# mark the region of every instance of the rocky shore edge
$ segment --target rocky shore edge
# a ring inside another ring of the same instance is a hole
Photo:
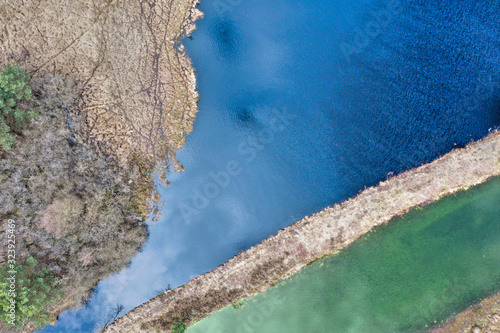
[[[229,305],[243,298],[249,298],[294,274],[315,261],[341,250],[374,228],[417,207],[422,206],[446,196],[479,184],[492,177],[500,175],[500,131],[496,130],[481,140],[454,150],[432,162],[402,173],[380,183],[376,186],[367,188],[354,197],[341,203],[326,208],[287,227],[248,250],[237,255],[208,273],[204,274],[173,290],[169,290],[132,310],[105,329],[104,332],[170,332],[171,323],[182,322],[188,326]]]

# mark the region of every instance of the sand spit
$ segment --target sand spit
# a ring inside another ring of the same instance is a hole
[[[457,149],[430,163],[405,172],[364,190],[353,198],[307,217],[284,229],[248,250],[239,254],[215,269],[194,279],[182,286],[162,294],[134,309],[107,328],[104,332],[169,332],[171,322],[182,321],[189,325],[204,318],[214,312],[243,298],[248,298],[299,271],[306,266],[319,259],[346,247],[361,236],[377,226],[383,224],[415,207],[424,205],[450,194],[481,183],[494,176],[500,175],[500,132],[494,131],[482,140],[470,144],[464,148]]]

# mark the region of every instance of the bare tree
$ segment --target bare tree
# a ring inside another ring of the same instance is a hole
[[[113,322],[117,319],[121,312],[123,311],[124,307],[122,304],[117,303],[116,306],[112,307],[107,316],[106,321],[102,324],[96,324],[95,329],[94,327],[93,333],[97,333],[102,331],[103,329],[107,327]]]

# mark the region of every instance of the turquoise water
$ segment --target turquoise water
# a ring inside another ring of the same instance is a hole
[[[264,333],[343,332],[361,333],[416,332],[441,321],[500,289],[500,178],[495,179],[455,196],[448,197],[421,210],[416,210],[377,229],[338,254],[319,261],[284,282],[249,300],[244,301],[239,309],[229,306],[189,328],[188,333],[227,333],[247,332]]]
[[[391,172],[397,173],[430,161],[458,146],[487,135],[489,129],[500,125],[500,46],[497,39],[500,34],[500,1],[450,0],[425,1],[421,0],[201,0],[200,7],[204,14],[191,38],[183,41],[196,72],[200,98],[198,115],[184,148],[176,153],[186,172],[168,175],[171,186],[160,189],[164,202],[161,219],[155,224],[149,223],[150,236],[143,249],[122,272],[100,282],[88,305],[76,312],[68,311],[61,315],[57,324],[46,328],[45,332],[90,332],[118,302],[127,311],[150,299],[167,286],[176,287],[216,267],[228,259],[305,216],[355,195],[366,186],[375,185]],[[228,165],[234,172],[227,178]]]

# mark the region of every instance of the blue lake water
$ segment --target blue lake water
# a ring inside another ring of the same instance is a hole
[[[182,285],[192,278],[214,268],[228,259],[304,216],[352,196],[364,188],[385,179],[388,173],[397,173],[432,160],[456,147],[486,135],[489,129],[500,124],[500,46],[497,39],[500,34],[500,1],[358,1],[249,0],[233,6],[222,0],[203,0],[199,8],[205,13],[192,37],[183,41],[196,69],[200,95],[199,112],[193,130],[178,157],[186,172],[167,175],[172,185],[160,190],[165,201],[162,218],[155,224],[150,224],[150,236],[142,251],[133,259],[129,268],[99,283],[96,294],[86,308],[65,312],[55,326],[47,326],[42,332],[90,332],[116,303],[124,304],[126,312],[153,297],[159,289]]]

